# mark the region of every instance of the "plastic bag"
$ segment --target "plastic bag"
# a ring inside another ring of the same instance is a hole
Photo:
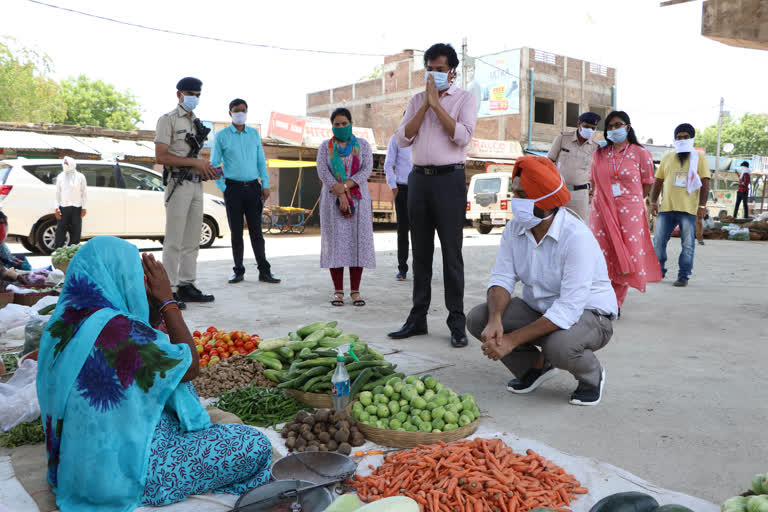
[[[0,310],[0,336],[4,335],[8,330],[25,325],[32,311],[30,307],[17,304],[8,304]]]
[[[729,230],[728,240],[745,241],[749,241],[750,239],[749,228],[741,228],[743,229]]]
[[[6,383],[0,383],[0,430],[7,431],[22,422],[32,421],[40,417],[41,412],[37,396],[36,384],[37,362],[31,359],[23,361],[10,380]]]
[[[46,326],[52,315],[40,315],[39,311],[57,303],[59,297],[53,296],[44,297],[31,307],[31,313],[25,325],[24,334],[24,344],[22,352],[25,355],[39,348],[41,336]]]

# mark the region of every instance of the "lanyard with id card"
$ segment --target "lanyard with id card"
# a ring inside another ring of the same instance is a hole
[[[677,172],[676,174],[675,172],[674,185],[677,187],[681,187],[686,188],[688,183],[688,177],[686,172]]]
[[[619,178],[619,170],[621,167],[626,156],[629,151],[629,146],[626,146],[623,152],[624,153],[618,165],[616,163],[613,148],[611,148],[611,158],[613,166],[614,176],[616,182],[611,185],[613,197],[618,197],[622,195],[621,184],[618,182]]]

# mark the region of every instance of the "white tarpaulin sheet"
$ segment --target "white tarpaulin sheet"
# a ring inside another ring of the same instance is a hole
[[[572,503],[571,509],[575,512],[587,512],[600,499],[613,493],[629,491],[639,491],[652,496],[661,504],[678,504],[683,505],[697,512],[718,512],[720,507],[707,501],[659,487],[619,468],[590,458],[570,455],[544,444],[531,440],[519,438],[511,434],[498,432],[490,425],[482,425],[472,437],[499,438],[516,451],[523,453],[528,449],[533,450],[577,476],[583,486],[588,487],[590,492]],[[17,512],[39,512],[38,508],[14,476],[9,457],[0,457],[0,512],[3,505]],[[202,496],[193,496],[183,502],[161,508],[143,507],[135,509],[140,512],[227,512],[234,506],[237,496],[210,493]],[[355,457],[359,461],[358,474],[364,476],[370,474],[369,464],[375,467],[382,463],[383,456]],[[267,435],[280,455],[285,455],[286,451],[283,441],[279,433],[272,429],[259,429]],[[365,446],[354,449],[364,451],[386,448],[367,442]]]

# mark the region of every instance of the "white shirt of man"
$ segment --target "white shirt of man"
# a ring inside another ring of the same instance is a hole
[[[76,170],[75,162],[66,159],[62,165],[64,170],[56,177],[56,207],[77,207],[86,208],[87,196],[87,185],[85,176]]]
[[[564,331],[577,323],[585,310],[595,310],[599,313],[615,317],[618,312],[617,300],[608,275],[605,260],[598,243],[587,225],[560,207],[546,235],[537,243],[531,231],[524,228],[513,219],[507,225],[504,231],[489,287],[498,286],[504,288],[513,296],[516,282],[520,280],[523,284],[522,300]]]

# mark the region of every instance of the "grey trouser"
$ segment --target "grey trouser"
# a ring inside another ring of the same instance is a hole
[[[575,191],[570,191],[571,198],[566,207],[576,212],[587,225],[589,225],[589,214],[590,210],[589,197],[589,189],[582,189]]]
[[[598,386],[600,379],[601,366],[593,352],[605,347],[612,335],[612,321],[607,317],[586,309],[577,323],[566,330],[560,330],[526,344],[519,346],[501,360],[515,376],[520,378],[536,363],[542,351],[546,361],[555,367],[570,372],[578,381],[591,386]],[[513,297],[502,317],[502,323],[505,333],[519,329],[539,319],[543,315],[532,309],[521,298]],[[487,324],[488,316],[488,304],[482,304],[472,309],[467,317],[467,328],[472,335],[479,339]]]
[[[203,217],[203,188],[202,183],[193,183],[189,181],[184,181],[176,186],[170,201],[166,203],[166,217],[165,238],[163,246],[163,264],[166,269],[171,284],[175,292],[178,285],[193,284],[196,278],[196,266],[199,249]],[[170,181],[165,193],[165,199],[175,185]]]

